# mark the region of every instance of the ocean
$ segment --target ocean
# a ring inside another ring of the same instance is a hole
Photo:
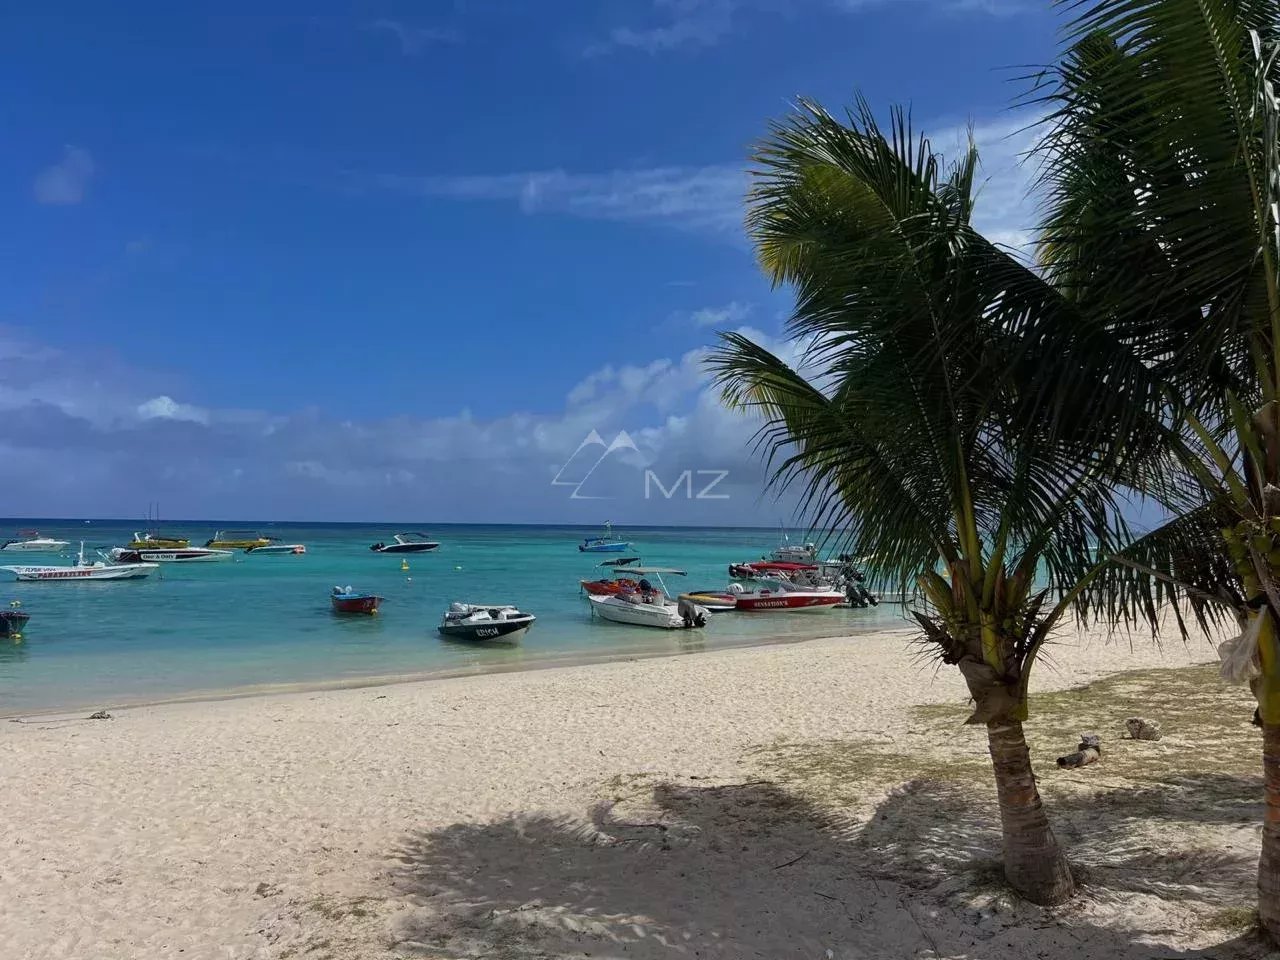
[[[598,529],[564,526],[407,525],[177,522],[160,524],[161,532],[189,537],[193,546],[203,545],[219,527],[256,530],[279,541],[305,543],[306,555],[260,556],[238,552],[232,561],[162,566],[147,579],[134,581],[18,583],[0,571],[0,607],[15,599],[31,617],[21,642],[0,638],[0,716],[57,710],[87,709],[288,687],[310,687],[396,678],[533,668],[557,663],[700,651],[762,642],[861,633],[903,624],[900,605],[818,613],[716,614],[703,630],[664,631],[594,620],[578,582],[602,575],[596,564],[612,555],[582,554],[576,545]],[[613,532],[634,544],[629,556],[688,571],[688,576],[666,578],[671,592],[725,587],[727,563],[760,558],[779,545],[779,532],[761,529],[617,528]],[[443,640],[435,630],[447,605],[452,601],[516,604],[539,618],[521,645],[484,647]],[[18,519],[0,522],[0,530],[36,529],[44,536],[85,543],[86,551],[127,543],[143,523],[113,520],[78,521]],[[348,586],[387,597],[377,617],[335,617],[328,601],[333,585]],[[408,530],[423,530],[442,543],[436,552],[405,557],[372,553],[369,545]],[[52,554],[0,554],[1,564],[68,563]]]

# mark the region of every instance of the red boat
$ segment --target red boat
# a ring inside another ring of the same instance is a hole
[[[626,570],[621,568],[639,562],[640,557],[627,557],[601,562],[599,566],[609,568],[614,572],[615,579],[584,580],[579,582],[582,588],[589,596],[610,596],[625,592],[635,592],[640,588],[637,580],[625,576]]]
[[[788,562],[762,561],[753,563],[729,565],[729,574],[736,582],[730,585],[729,590],[736,598],[736,610],[745,612],[762,611],[818,611],[830,609],[845,601],[844,594],[820,580],[817,575],[819,569],[816,565]]]
[[[331,596],[332,609],[335,613],[350,614],[376,614],[380,605],[385,599],[379,596],[355,593],[349,585],[345,588],[334,587]]]
[[[639,589],[638,581],[627,578],[621,578],[613,580],[580,581],[581,587],[588,595],[601,596],[616,595],[625,591],[634,592]]]

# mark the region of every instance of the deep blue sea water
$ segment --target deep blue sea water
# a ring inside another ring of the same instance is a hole
[[[161,523],[161,532],[188,535],[193,545],[203,545],[217,527],[254,529],[279,540],[306,544],[306,556],[258,556],[239,553],[232,562],[163,566],[146,581],[19,583],[0,572],[0,604],[17,598],[32,618],[20,643],[0,638],[0,716],[54,709],[111,706],[277,685],[308,685],[386,677],[535,667],[557,661],[699,651],[732,645],[863,632],[902,623],[899,605],[815,614],[728,614],[715,616],[703,631],[662,631],[593,620],[578,581],[596,576],[601,555],[579,554],[576,543],[598,531],[578,527],[207,523]],[[673,591],[725,586],[727,563],[761,557],[778,545],[778,532],[758,529],[614,528],[648,564],[685,568],[688,578],[667,578]],[[435,629],[448,602],[516,603],[539,619],[520,647],[479,647],[443,641]],[[16,520],[0,521],[1,540],[23,528],[99,548],[126,543],[143,524],[132,521]],[[435,553],[408,556],[410,571],[401,571],[401,556],[374,554],[368,546],[401,530],[426,530],[443,545]],[[328,595],[333,585],[347,585],[388,598],[377,617],[341,618],[331,614]],[[2,554],[0,563],[66,563],[52,556]]]

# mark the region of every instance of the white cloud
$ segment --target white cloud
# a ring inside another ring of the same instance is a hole
[[[79,204],[83,200],[96,167],[88,150],[67,144],[60,161],[42,170],[36,177],[33,184],[33,196],[39,204],[67,206]]]
[[[561,215],[604,220],[657,223],[720,233],[741,233],[749,180],[746,161],[698,166],[676,165],[595,172],[574,172],[561,169],[527,172],[472,175],[421,175],[385,174],[355,178],[357,183],[428,199],[511,203],[528,215]],[[1033,202],[1029,196],[1033,169],[1020,161],[1033,144],[1036,131],[1028,129],[1040,116],[1034,112],[1018,111],[971,127],[982,158],[975,223],[994,240],[1025,251],[1035,219]],[[964,145],[970,126],[951,123],[933,125],[932,147],[953,158]],[[729,322],[739,322],[742,317],[729,317]]]
[[[1038,123],[1042,114],[1026,110],[1011,112],[999,119],[942,130],[932,141],[933,148],[950,157],[957,156],[964,147],[971,132],[979,153],[981,165],[976,180],[974,226],[992,241],[1004,245],[1023,257],[1032,256],[1033,232],[1036,220],[1036,200],[1032,193],[1036,167],[1027,157],[1040,133]]]
[[[209,418],[207,411],[191,405],[180,403],[164,394],[145,401],[136,407],[138,416],[144,420],[152,420],[156,419],[184,421],[206,424]]]
[[[752,305],[736,301],[733,301],[721,307],[705,307],[695,311],[690,315],[690,319],[695,326],[722,329],[738,325],[747,319],[752,313]]]
[[[737,0],[653,0],[661,21],[659,25],[647,27],[620,26],[611,30],[607,39],[590,44],[583,52],[588,56],[598,56],[618,48],[638,50],[652,55],[680,48],[693,48],[714,46],[732,31],[734,12],[738,5]]]
[[[461,43],[462,37],[458,31],[448,28],[412,26],[396,20],[382,18],[367,24],[370,30],[388,33],[396,38],[400,46],[402,54],[406,56],[420,56],[430,45]]]
[[[128,515],[136,510],[136,464],[164,451],[165,471],[154,474],[149,495],[177,505],[188,515],[271,515],[279,518],[403,516],[501,522],[529,520],[599,522],[599,502],[570,500],[567,488],[550,483],[593,429],[609,443],[624,431],[632,439],[592,474],[593,496],[609,497],[609,516],[618,522],[774,523],[775,513],[759,514],[763,467],[748,448],[757,425],[749,418],[723,409],[703,367],[704,350],[637,363],[605,365],[583,377],[559,408],[480,419],[468,413],[434,417],[399,416],[373,420],[334,419],[314,410],[251,411],[183,404],[172,387],[162,392],[154,386],[171,381],[162,372],[132,369],[88,351],[82,356],[41,348],[0,328],[0,452],[0,482],[16,512],[51,515]],[[644,500],[644,472],[652,467],[667,485],[684,470],[729,470],[732,499],[708,504]],[[53,475],[93,479],[94,498],[58,483],[27,484],[20,473],[34,467]],[[783,347],[757,333],[764,344]],[[130,385],[149,384],[145,393]]]
[[[619,50],[636,50],[650,55],[712,47],[722,42],[736,30],[744,12],[761,12],[794,16],[806,9],[827,10],[855,14],[870,8],[895,3],[913,3],[928,9],[960,14],[975,13],[998,16],[1023,11],[1031,6],[1023,0],[651,0],[651,23],[643,25],[625,25],[612,28],[606,37],[588,44],[583,51],[584,56],[595,57]]]
[[[742,164],[727,164],[700,167],[674,166],[617,170],[594,173],[579,173],[556,170],[488,175],[438,176],[379,175],[371,180],[376,186],[422,197],[516,203],[526,214],[547,213],[606,220],[663,222],[690,227],[720,230],[740,228],[748,177]]]

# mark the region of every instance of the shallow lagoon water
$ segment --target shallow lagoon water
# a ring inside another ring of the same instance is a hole
[[[309,549],[305,556],[261,556],[239,553],[229,562],[163,566],[145,581],[16,583],[0,572],[0,601],[19,600],[32,618],[21,642],[0,639],[0,715],[135,703],[287,685],[350,683],[376,678],[528,668],[564,661],[698,651],[773,640],[854,634],[902,624],[900,606],[799,614],[727,614],[715,616],[703,631],[662,631],[595,621],[577,582],[597,576],[603,555],[579,554],[576,544],[596,530],[571,527],[433,525],[236,524]],[[725,586],[727,563],[760,557],[778,545],[778,532],[758,529],[616,528],[647,564],[684,568],[690,576],[667,578],[670,591]],[[539,618],[520,647],[484,647],[445,641],[435,631],[444,609],[453,600],[517,604]],[[120,521],[73,522],[23,519],[3,522],[4,529],[35,528],[43,535],[86,543],[86,550],[125,543],[140,524]],[[377,617],[340,618],[331,612],[327,594],[334,585],[348,585],[387,597]],[[407,529],[423,529],[443,544],[435,553],[404,556],[374,554],[368,545]],[[202,545],[222,523],[164,523],[161,530],[191,537],[192,545]],[[69,563],[51,555],[3,555],[2,563]]]

